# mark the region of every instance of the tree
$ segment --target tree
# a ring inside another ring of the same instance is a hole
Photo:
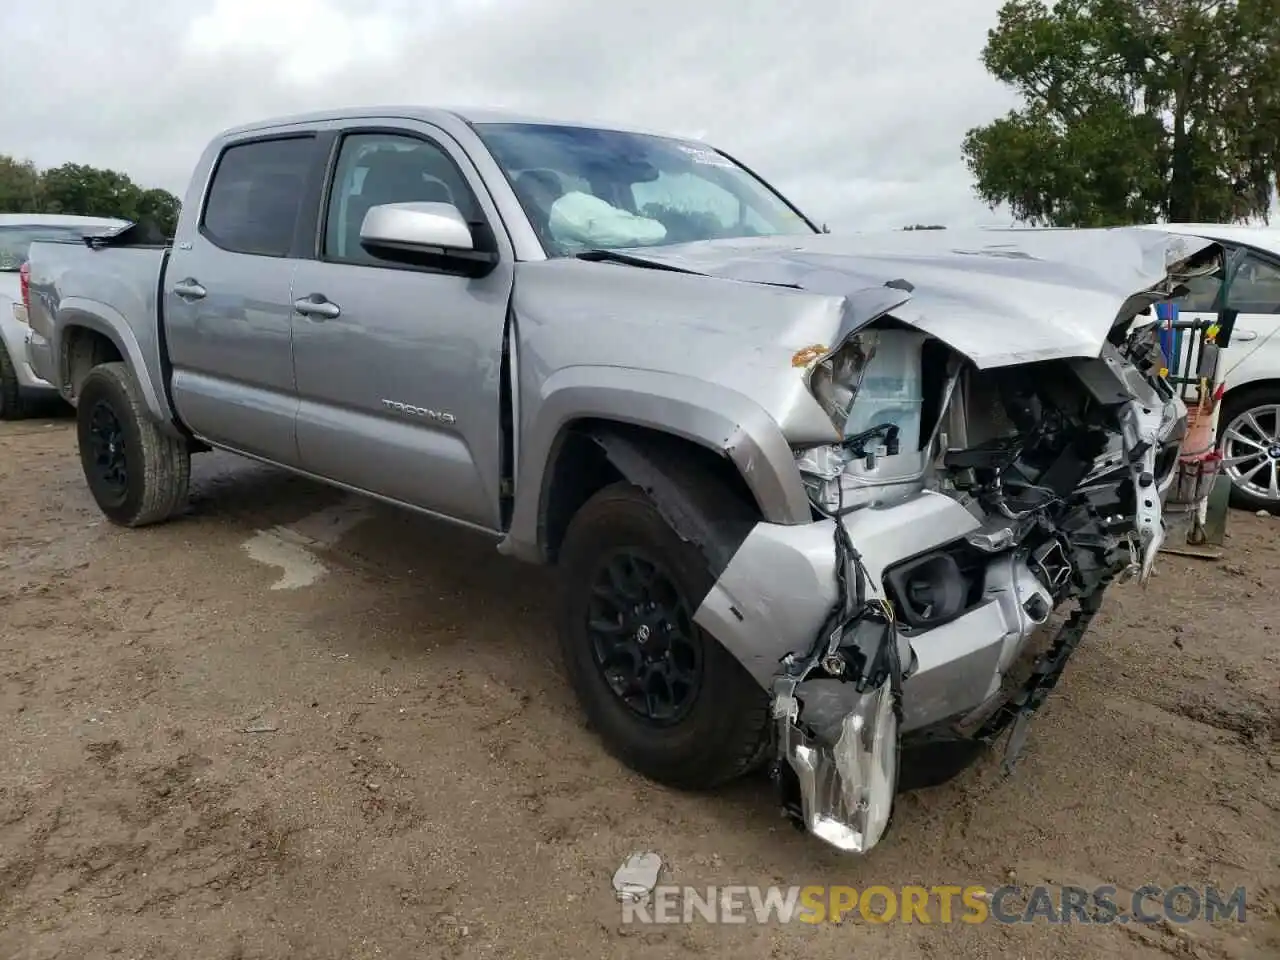
[[[1058,226],[1108,226],[1159,220],[1229,222],[1269,216],[1273,190],[1280,181],[1280,0],[1058,0],[1051,8],[1042,0],[1007,0],[981,56],[988,71],[1022,95],[1024,107],[967,133],[961,148],[980,197],[993,207],[1005,202],[1018,220]]]
[[[155,188],[142,191],[137,203],[138,220],[152,223],[168,237],[174,236],[181,209],[181,204],[177,197],[162,189]]]
[[[126,175],[110,170],[72,163],[45,171],[42,177],[47,212],[91,216],[132,218],[136,213],[137,201],[141,192]]]
[[[37,212],[41,206],[41,186],[39,170],[29,161],[20,161],[0,154],[0,212]]]
[[[173,235],[180,210],[180,203],[177,197],[162,189],[146,189],[137,185],[125,174],[112,170],[71,163],[41,172],[31,163],[0,155],[0,212],[51,213],[85,216],[111,217],[153,224],[168,237]]]
[[[917,224],[905,226],[901,229],[905,231],[926,230],[942,230],[947,228],[943,225],[932,225]]]

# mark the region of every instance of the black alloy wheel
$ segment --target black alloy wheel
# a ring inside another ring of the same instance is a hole
[[[139,383],[127,364],[117,361],[95,365],[79,385],[76,412],[78,450],[85,479],[99,508],[111,522],[130,528],[164,521],[182,510],[186,503],[190,471],[190,453],[184,438],[167,430],[148,412]]]
[[[686,602],[670,574],[659,563],[635,548],[622,548],[603,558],[591,588],[588,629],[596,666],[613,693],[635,714],[654,725],[667,725],[680,722],[689,713],[702,687],[704,661],[702,639]]]
[[[621,480],[598,491],[574,514],[557,557],[560,575],[560,643],[568,679],[587,718],[609,752],[641,774],[675,788],[708,789],[748,773],[764,762],[771,740],[770,698],[744,666],[694,619],[715,578],[699,547],[677,535],[643,489]],[[712,479],[695,473],[686,484],[702,484],[723,502],[735,495]]]
[[[89,416],[89,462],[93,475],[92,479],[105,500],[122,501],[127,496],[129,477],[124,430],[116,413],[106,401],[100,400],[92,406]]]

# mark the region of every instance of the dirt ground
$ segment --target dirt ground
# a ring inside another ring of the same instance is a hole
[[[488,543],[223,454],[196,457],[190,515],[163,527],[123,532],[100,519],[79,473],[71,421],[64,416],[0,426],[0,957],[11,958],[175,958],[682,957],[931,958],[1169,956],[1217,958],[1280,957],[1280,521],[1233,513],[1223,562],[1163,557],[1150,587],[1120,586],[1034,726],[1025,759],[1009,781],[990,757],[951,785],[906,796],[891,838],[864,860],[835,854],[778,819],[768,782],[751,781],[714,796],[683,795],[648,783],[611,760],[584,726],[560,670],[548,614],[549,575],[500,558]],[[610,877],[630,852],[656,850],[678,884],[1113,884],[1126,891],[1147,883],[1248,887],[1248,921],[1178,927],[924,924],[623,925]]]

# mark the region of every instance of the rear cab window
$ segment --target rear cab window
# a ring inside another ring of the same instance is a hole
[[[233,144],[224,149],[217,162],[207,194],[199,230],[213,244],[229,252],[275,257],[289,256],[305,195],[308,177],[315,155],[316,137],[311,134],[276,137]]]

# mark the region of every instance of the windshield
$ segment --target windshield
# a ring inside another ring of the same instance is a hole
[[[33,225],[19,225],[17,226],[0,226],[0,272],[17,272],[28,259],[28,249],[31,243],[38,240],[73,239],[84,235],[82,228],[67,226]]]
[[[819,231],[757,177],[721,153],[703,144],[662,137],[588,128],[539,124],[477,123],[478,133],[512,184],[525,211],[550,257],[570,256],[587,249],[612,249],[726,238],[811,234]]]

